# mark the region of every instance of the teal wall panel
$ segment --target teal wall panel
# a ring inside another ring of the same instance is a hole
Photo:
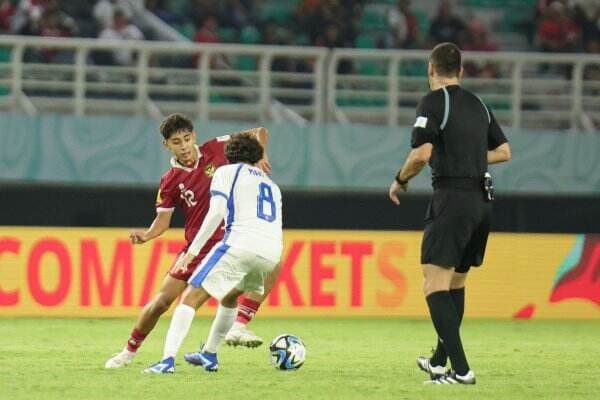
[[[158,129],[159,121],[141,117],[77,117],[54,115],[29,116],[13,114],[0,114],[0,180],[98,184],[157,185],[161,175],[168,169],[168,153],[162,146]],[[370,189],[384,191],[409,151],[410,129],[376,126],[323,124],[300,127],[288,124],[268,124],[271,134],[269,154],[273,165],[275,179],[283,186],[303,188]],[[522,131],[508,133],[513,151],[513,159],[510,163],[490,167],[496,178],[496,189],[505,192],[527,192],[555,194],[584,193],[600,193],[600,134]],[[196,121],[196,127],[201,141],[230,132],[250,127],[250,124],[215,122],[207,123]],[[419,191],[430,190],[429,171],[425,171],[411,183],[411,189]]]

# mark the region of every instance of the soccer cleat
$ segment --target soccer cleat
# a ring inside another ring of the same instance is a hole
[[[259,337],[253,332],[249,330],[244,327],[238,328],[232,328],[226,336],[225,341],[228,345],[233,346],[242,346],[250,348],[254,348],[258,347],[263,344],[263,339]]]
[[[175,363],[173,357],[169,357],[160,361],[143,370],[143,373],[150,374],[173,374],[175,371]]]
[[[205,370],[209,372],[218,372],[218,361],[216,353],[211,353],[201,350],[197,352],[185,353],[184,356],[185,361],[195,366],[201,366]]]
[[[467,374],[463,376],[459,375],[455,371],[451,371],[447,374],[438,376],[429,381],[423,382],[426,384],[441,384],[439,385],[448,384],[463,384],[472,385],[476,384],[476,380],[475,375],[470,369]]]
[[[106,361],[105,366],[106,369],[112,369],[121,368],[126,366],[131,363],[136,354],[135,352],[130,352],[125,348],[119,353],[118,353],[108,360]]]
[[[449,372],[446,367],[442,366],[435,366],[431,365],[429,358],[422,356],[418,356],[416,361],[419,368],[423,371],[429,374],[432,380],[440,376],[445,375]]]

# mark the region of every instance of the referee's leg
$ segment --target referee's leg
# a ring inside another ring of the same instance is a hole
[[[455,271],[452,276],[449,289],[449,292],[457,312],[459,321],[459,329],[462,322],[465,308],[465,285],[468,272],[461,273]],[[438,338],[435,349],[430,359],[430,364],[433,366],[439,366],[446,367],[448,357],[444,345]]]
[[[455,275],[453,268],[440,266],[432,264],[423,264],[424,284],[424,292],[429,309],[431,318],[439,338],[442,343],[451,362],[453,370],[458,374],[463,376],[467,374],[470,370],[462,344],[459,332],[460,321],[459,314],[450,293],[451,286]],[[464,279],[466,279],[466,274],[458,274],[454,282],[457,287],[462,282],[464,288]]]

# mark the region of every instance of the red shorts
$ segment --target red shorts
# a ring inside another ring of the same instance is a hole
[[[208,251],[199,253],[188,265],[185,271],[176,271],[174,267],[179,259],[187,250],[185,247],[177,256],[169,269],[168,274],[175,279],[184,281],[188,280],[201,262],[208,253]]]

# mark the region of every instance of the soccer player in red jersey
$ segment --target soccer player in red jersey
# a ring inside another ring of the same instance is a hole
[[[225,145],[229,139],[229,135],[219,137],[208,141],[198,146],[196,142],[197,137],[190,119],[180,114],[173,114],[166,118],[160,126],[164,147],[172,153],[171,168],[161,179],[156,202],[156,216],[148,230],[132,230],[129,236],[132,244],[142,244],[159,236],[169,228],[173,212],[176,206],[181,208],[185,217],[185,237],[187,244],[181,251],[180,255],[185,254],[187,248],[194,238],[208,210],[210,198],[209,192],[212,176],[217,168],[228,163],[224,153]],[[129,364],[146,337],[152,331],[161,315],[166,312],[187,286],[187,281],[202,259],[214,245],[222,239],[223,229],[218,229],[201,250],[197,257],[191,262],[186,270],[178,271],[173,268],[178,256],[165,277],[158,293],[146,304],[137,320],[124,349],[106,362],[105,368],[120,368]],[[265,150],[268,142],[268,131],[264,128],[251,129]],[[266,154],[259,164],[260,168],[270,175],[271,167]]]

